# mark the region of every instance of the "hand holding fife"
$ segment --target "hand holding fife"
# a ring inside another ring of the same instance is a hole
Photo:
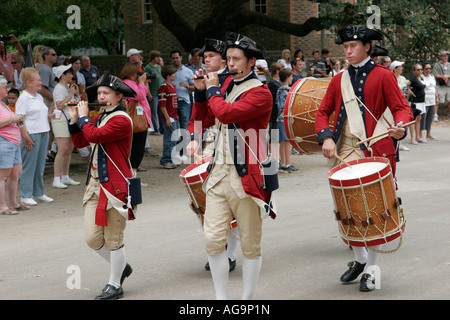
[[[206,90],[206,86],[204,78],[203,78],[207,73],[206,69],[199,69],[199,70],[195,72],[194,83],[195,88],[198,90]],[[198,77],[202,77],[201,79],[197,79]]]
[[[217,72],[210,72],[205,76],[205,80],[206,88],[210,87],[211,86],[219,86],[219,78],[217,74]]]
[[[89,112],[89,108],[88,103],[87,101],[80,101],[77,106],[76,109],[78,109],[78,113],[79,117],[81,117],[88,116]]]
[[[69,116],[71,121],[69,122],[74,123],[78,120],[79,116],[78,111],[78,107],[76,106],[74,107],[70,107],[69,110]]]

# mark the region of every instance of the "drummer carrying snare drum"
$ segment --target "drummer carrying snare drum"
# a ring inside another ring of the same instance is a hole
[[[218,129],[215,124],[208,128],[203,128],[202,125],[197,126],[197,121],[203,124],[203,119],[208,116],[214,118],[211,109],[208,107],[206,114],[202,103],[194,101],[192,114],[188,126],[189,131],[191,134],[191,140],[187,147],[187,153],[191,155],[196,155],[201,154],[204,159],[213,154],[214,150],[216,135]],[[226,42],[219,40],[206,37],[204,45],[197,55],[203,57],[207,72],[217,72],[218,74],[227,72],[226,60],[222,59],[226,48]],[[237,226],[227,235],[227,249],[229,264],[229,271],[233,271],[236,265],[236,250],[238,243],[238,236],[239,232]],[[231,76],[219,78],[221,94],[225,94],[228,87],[232,80]],[[204,137],[201,149],[197,140],[200,135]],[[205,270],[210,270],[208,261],[205,266]],[[198,94],[198,88],[195,92]]]
[[[395,178],[397,141],[406,137],[406,129],[400,126],[413,120],[413,114],[404,96],[399,88],[394,74],[389,69],[378,64],[369,57],[373,48],[372,40],[383,40],[383,35],[378,31],[369,29],[363,26],[348,26],[338,31],[338,37],[335,43],[343,45],[344,53],[350,64],[348,70],[333,77],[315,118],[315,128],[318,142],[322,147],[322,154],[331,161],[336,157],[347,161],[368,157],[376,156],[388,158]],[[378,253],[373,250],[366,250],[366,247],[354,247],[355,260],[350,267],[339,279],[343,282],[350,282],[354,280],[364,271],[360,284],[360,291],[372,291],[375,287],[375,279],[366,271],[369,266],[375,265]],[[388,130],[389,134],[359,145],[358,142],[375,136],[381,125],[384,131]],[[334,128],[332,132],[329,127],[329,117],[335,112]],[[382,245],[378,245],[373,248],[378,249]],[[333,167],[339,163],[332,163]],[[343,100],[348,101],[344,104]]]

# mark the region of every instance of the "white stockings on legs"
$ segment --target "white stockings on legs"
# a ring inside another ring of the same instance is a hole
[[[262,258],[261,256],[256,259],[250,259],[243,257],[243,268],[242,272],[243,276],[243,291],[242,300],[248,300],[252,299],[253,295],[254,294],[259,277],[262,263]]]
[[[380,250],[382,246],[383,245],[378,245],[374,246],[371,246],[370,248],[366,249],[366,247],[352,247],[353,250],[355,255],[355,260],[360,263],[363,264],[365,263],[364,273],[367,273],[368,267],[371,266],[376,265],[379,253],[375,251],[370,249],[371,248],[372,248],[376,250]]]
[[[208,259],[211,273],[213,280],[215,291],[217,301],[218,300],[224,300],[228,299],[228,286],[229,264],[226,250],[221,253],[216,255],[208,255]]]
[[[101,248],[96,250],[97,253],[107,261],[110,265],[110,278],[107,284],[110,284],[117,288],[121,287],[120,281],[123,271],[126,266],[126,255],[125,248],[123,247],[119,249],[111,251],[104,244]]]

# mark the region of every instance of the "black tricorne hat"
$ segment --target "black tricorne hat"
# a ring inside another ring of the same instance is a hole
[[[226,49],[231,48],[237,48],[241,49],[245,51],[257,59],[265,59],[265,50],[262,50],[262,47],[257,45],[255,41],[247,37],[237,33],[233,32],[228,32],[226,35]],[[226,58],[226,50],[223,55],[223,58]]]
[[[389,51],[386,49],[379,46],[375,44],[373,47],[373,50],[371,54],[372,57],[383,56],[387,56],[389,55]]]
[[[203,47],[201,49],[198,54],[199,56],[203,57],[205,52],[208,51],[217,52],[223,55],[225,51],[226,47],[226,43],[223,41],[215,39],[209,38],[205,38],[205,43]]]
[[[378,40],[383,40],[384,36],[378,31],[361,26],[355,25],[357,26],[348,26],[337,31],[339,36],[335,41],[336,44],[342,44],[347,41],[351,41],[358,40],[365,42],[365,41]]]
[[[137,96],[136,92],[126,84],[122,80],[115,76],[110,74],[108,71],[105,71],[103,75],[92,85],[86,88],[87,93],[95,94],[99,86],[105,86],[110,88],[122,94],[126,97],[131,97],[136,98]]]

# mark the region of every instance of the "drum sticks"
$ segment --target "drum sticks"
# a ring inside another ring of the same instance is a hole
[[[347,166],[351,168],[352,166],[342,158],[335,153],[334,156],[334,157],[343,163]]]
[[[383,136],[389,134],[389,131],[387,131],[385,132],[360,141],[356,143],[359,145],[361,144],[372,140]],[[410,125],[415,123],[417,121],[415,120],[408,123],[404,124],[399,127],[404,128]]]

